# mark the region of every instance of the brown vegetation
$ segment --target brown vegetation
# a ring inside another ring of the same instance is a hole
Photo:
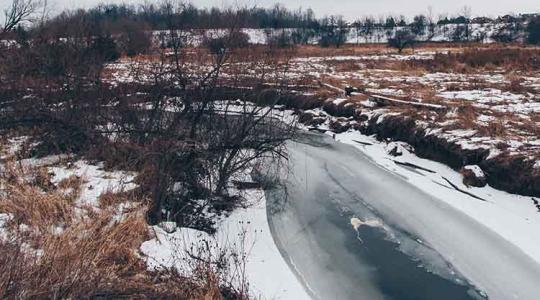
[[[209,199],[210,204],[230,210],[243,200],[228,195],[229,178],[253,165],[259,159],[269,156],[283,157],[283,143],[292,133],[291,127],[273,118],[271,110],[265,109],[276,105],[287,93],[287,80],[284,74],[292,50],[263,49],[253,52],[246,49],[246,36],[238,30],[238,17],[231,16],[231,27],[225,36],[209,40],[204,44],[208,49],[192,49],[178,32],[182,21],[171,17],[166,34],[167,49],[152,48],[153,56],[139,55],[148,45],[138,45],[145,30],[132,22],[121,22],[115,25],[116,36],[110,36],[108,24],[86,20],[85,14],[81,12],[63,15],[35,27],[32,36],[25,39],[24,46],[3,48],[0,54],[9,54],[9,59],[3,56],[1,62],[5,67],[0,77],[6,84],[6,100],[0,104],[2,110],[0,130],[9,131],[24,128],[38,128],[32,138],[36,145],[31,154],[39,156],[60,153],[74,153],[105,162],[110,167],[142,171],[141,190],[150,197],[149,220],[154,224],[162,222],[164,208],[181,223],[193,217],[183,215],[193,199]],[[136,58],[127,60],[129,75],[149,80],[122,84],[104,81],[104,68],[108,62],[118,58],[113,52],[120,49]],[[277,93],[269,93],[264,84],[281,88]],[[168,9],[183,10],[182,6],[171,5]],[[242,98],[240,102],[223,102]],[[180,192],[175,186],[183,186]],[[258,76],[250,75],[254,70]]]
[[[54,187],[45,189],[33,181],[42,171],[38,169],[24,169],[8,164],[0,175],[0,184],[3,188],[0,198],[0,213],[8,217],[0,228],[0,298],[43,298],[62,299],[119,298],[160,299],[164,298],[187,299],[245,299],[246,287],[236,288],[224,270],[207,260],[196,259],[183,263],[193,265],[196,273],[191,276],[183,276],[175,270],[164,269],[153,272],[147,270],[147,266],[138,253],[141,243],[149,238],[148,227],[145,218],[145,206],[137,206],[119,219],[112,205],[116,203],[141,203],[124,195],[107,193],[102,196],[102,206],[99,212],[80,210],[76,215],[74,211],[77,207],[74,198],[79,188],[80,181],[70,178]],[[200,257],[212,260],[216,258],[200,253]]]
[[[540,49],[532,48],[490,47],[484,48],[467,48],[462,51],[455,53],[436,53],[433,60],[412,60],[403,63],[410,67],[419,68],[424,68],[429,71],[442,72],[452,71],[462,73],[478,72],[479,69],[490,70],[494,70],[497,68],[503,68],[506,72],[519,70],[526,71],[538,70],[540,67]]]

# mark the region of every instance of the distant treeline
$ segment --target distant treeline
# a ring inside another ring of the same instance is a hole
[[[80,35],[82,31],[96,38],[100,37],[107,41],[115,40],[115,48],[121,52],[136,54],[149,47],[151,43],[147,34],[151,31],[165,31],[201,29],[203,30],[241,28],[264,29],[267,34],[266,44],[284,47],[292,45],[317,43],[324,47],[341,45],[352,42],[388,42],[402,49],[418,42],[442,41],[457,42],[499,42],[504,43],[525,42],[533,44],[540,44],[540,14],[505,15],[494,19],[483,17],[471,17],[471,11],[465,8],[455,16],[441,16],[435,19],[431,13],[417,15],[409,20],[403,16],[369,17],[360,17],[353,21],[347,21],[341,16],[331,15],[320,18],[310,9],[290,10],[278,4],[270,8],[255,7],[233,8],[200,8],[190,3],[175,2],[167,0],[137,5],[119,4],[102,4],[92,8],[66,11],[52,18],[34,24],[29,31],[22,27],[4,29],[4,38],[23,41],[32,36],[44,36],[45,31],[49,37],[61,38]],[[248,44],[249,38],[238,34],[235,38],[237,44]],[[166,33],[161,32],[160,46],[171,47],[165,37]],[[112,48],[112,42],[107,42],[104,46]]]
[[[179,29],[210,29],[227,28],[234,22],[236,26],[248,28],[317,28],[321,23],[316,18],[312,9],[291,11],[281,5],[277,5],[269,9],[256,7],[250,8],[230,8],[222,9],[214,7],[209,9],[205,8],[199,8],[190,3],[182,4],[173,4],[165,0],[157,4],[149,3],[139,5],[117,4],[102,4],[90,9],[62,13],[55,19],[64,19],[70,16],[80,17],[82,13],[89,21],[106,22],[115,22],[127,20],[146,23],[154,30],[170,29],[172,21]]]
[[[94,8],[72,12],[65,12],[55,18],[60,19],[83,15],[90,21],[107,22],[117,22],[123,20],[142,22],[149,25],[154,30],[170,29],[172,20],[179,29],[213,29],[229,27],[234,19],[235,25],[246,28],[300,28],[319,29],[328,23],[328,19],[340,19],[336,16],[329,16],[318,19],[312,9],[304,9],[290,10],[279,4],[269,8],[254,7],[248,8],[199,8],[190,3],[180,4],[173,4],[167,0],[159,3],[147,3],[139,5],[117,4],[101,4]],[[392,16],[375,18],[371,17],[357,18],[350,26],[362,24],[380,28],[387,28],[391,26],[406,26],[416,24],[420,21],[439,25],[454,24],[472,24],[525,22],[539,15],[533,14],[514,16],[508,15],[492,19],[485,17],[470,18],[470,13],[465,12],[453,17],[441,16],[436,20],[429,16],[423,15],[417,15],[409,21],[403,16]]]

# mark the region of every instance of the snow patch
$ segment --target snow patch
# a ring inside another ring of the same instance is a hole
[[[252,295],[258,299],[311,299],[297,278],[281,255],[272,237],[266,214],[266,200],[262,190],[248,190],[245,196],[250,202],[248,207],[235,209],[230,216],[222,221],[216,234],[212,236],[197,230],[186,228],[178,228],[176,232],[169,234],[156,225],[151,229],[156,233],[154,238],[141,244],[141,250],[145,255],[149,268],[154,269],[164,267],[177,267],[180,271],[189,272],[189,269],[182,258],[186,258],[189,252],[195,250],[203,243],[207,242],[218,250],[217,247],[231,247],[247,257],[245,266],[246,278],[249,283]]]
[[[78,200],[79,204],[88,204],[94,206],[98,206],[99,195],[109,191],[115,193],[126,191],[136,188],[137,186],[133,181],[135,177],[135,173],[122,171],[113,171],[111,172],[103,170],[103,165],[93,165],[83,160],[79,160],[69,167],[59,166],[50,167],[49,170],[53,172],[54,174],[51,181],[55,184],[72,176],[82,177],[84,181],[81,187],[81,194]]]
[[[468,165],[463,167],[464,169],[472,171],[475,176],[475,177],[480,178],[485,178],[485,174],[481,168],[477,165]]]

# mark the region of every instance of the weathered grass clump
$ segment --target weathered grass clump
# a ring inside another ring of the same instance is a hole
[[[8,214],[12,216],[12,223],[25,225],[38,230],[42,233],[48,231],[51,227],[59,224],[68,225],[72,222],[75,199],[79,196],[80,188],[80,182],[77,180],[66,180],[60,183],[58,189],[52,189],[49,175],[45,168],[31,168],[24,171],[22,167],[18,167],[7,161],[6,164],[0,167],[0,185],[3,191],[0,195],[0,213]]]
[[[176,299],[247,299],[242,289],[235,289],[215,265],[209,262],[195,259],[188,264],[196,266],[194,275],[182,275],[175,269],[164,268],[159,271],[149,271],[139,252],[140,245],[151,236],[146,221],[146,207],[134,198],[135,194],[116,194],[107,192],[101,196],[99,208],[79,206],[76,201],[80,193],[81,178],[72,176],[55,185],[42,174],[48,174],[46,168],[25,168],[8,162],[0,165],[0,242],[0,299],[61,299],[120,298],[155,299],[171,298]],[[117,207],[121,204],[127,204],[131,209],[119,215]]]

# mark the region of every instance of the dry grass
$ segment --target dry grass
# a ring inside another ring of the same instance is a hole
[[[0,212],[9,214],[13,216],[13,222],[17,224],[24,224],[38,229],[42,233],[47,232],[52,227],[61,224],[67,224],[71,223],[73,215],[74,201],[79,195],[79,190],[78,185],[71,184],[72,189],[59,189],[51,190],[50,178],[45,168],[38,168],[27,170],[15,166],[8,161],[2,168],[0,183],[3,192],[0,196]],[[63,186],[68,187],[67,183]]]
[[[297,55],[301,57],[320,57],[335,56],[364,55],[370,54],[385,53],[391,51],[386,45],[382,44],[368,44],[354,45],[348,44],[338,48],[333,47],[325,48],[313,45],[304,45],[297,48]]]
[[[362,64],[356,61],[352,60],[348,60],[343,61],[334,61],[328,64],[333,66],[335,71],[338,72],[354,72],[362,70],[364,67]]]
[[[432,60],[414,60],[403,62],[403,64],[411,68],[424,68],[430,71],[439,71],[444,72],[451,71],[465,74],[475,72],[482,70],[486,71],[495,70],[500,67],[506,71],[532,71],[537,70],[540,66],[540,50],[533,48],[510,48],[498,46],[497,47],[466,48],[462,52],[452,53],[437,53]]]
[[[0,250],[0,299],[92,299],[97,298],[114,299],[118,298],[155,299],[246,299],[244,288],[236,289],[229,278],[225,278],[222,272],[213,264],[203,261],[195,260],[189,263],[196,266],[195,273],[190,276],[181,275],[175,270],[164,269],[158,272],[149,272],[138,251],[142,242],[149,239],[148,226],[145,219],[146,207],[140,204],[135,195],[106,193],[100,199],[100,209],[88,208],[86,213],[80,211],[86,208],[76,206],[75,200],[79,195],[81,179],[73,176],[51,187],[49,179],[34,180],[42,174],[47,174],[45,169],[34,168],[24,169],[15,164],[8,162],[0,167],[0,213],[10,216],[9,221],[1,227]],[[127,201],[131,204],[132,210],[119,216],[114,206]]]
[[[83,182],[83,180],[80,176],[72,175],[58,182],[57,187],[60,189],[72,189],[77,190]],[[46,171],[47,170],[43,168],[41,169]],[[50,179],[47,180],[50,182]]]
[[[513,74],[510,74],[506,79],[510,82],[506,85],[505,90],[506,90],[513,93],[520,94],[525,94],[529,93],[533,94],[537,93],[537,92],[534,87],[528,86],[525,82],[524,77]],[[538,59],[540,60],[540,55]]]
[[[98,200],[99,202],[99,208],[102,209],[112,208],[116,208],[123,203],[146,203],[149,202],[144,200],[144,196],[140,194],[137,190],[133,191],[129,191],[118,193],[108,190],[101,194]]]
[[[483,134],[492,137],[502,137],[506,136],[507,132],[506,128],[504,124],[504,121],[500,119],[495,120],[497,121],[493,121],[489,122],[487,126],[483,127],[484,130],[481,131]]]
[[[87,297],[95,294],[100,290],[106,290],[108,284],[113,283],[141,268],[141,262],[133,250],[138,245],[142,242],[147,227],[142,216],[133,215],[113,226],[106,226],[110,219],[110,215],[104,215],[98,219],[81,223],[76,226],[70,227],[58,236],[52,235],[45,236],[41,248],[41,255],[33,258],[31,253],[27,259],[22,260],[21,275],[26,279],[19,282],[20,286],[15,287],[15,293],[25,293],[31,298],[48,297],[55,294],[55,298],[72,298]]]

